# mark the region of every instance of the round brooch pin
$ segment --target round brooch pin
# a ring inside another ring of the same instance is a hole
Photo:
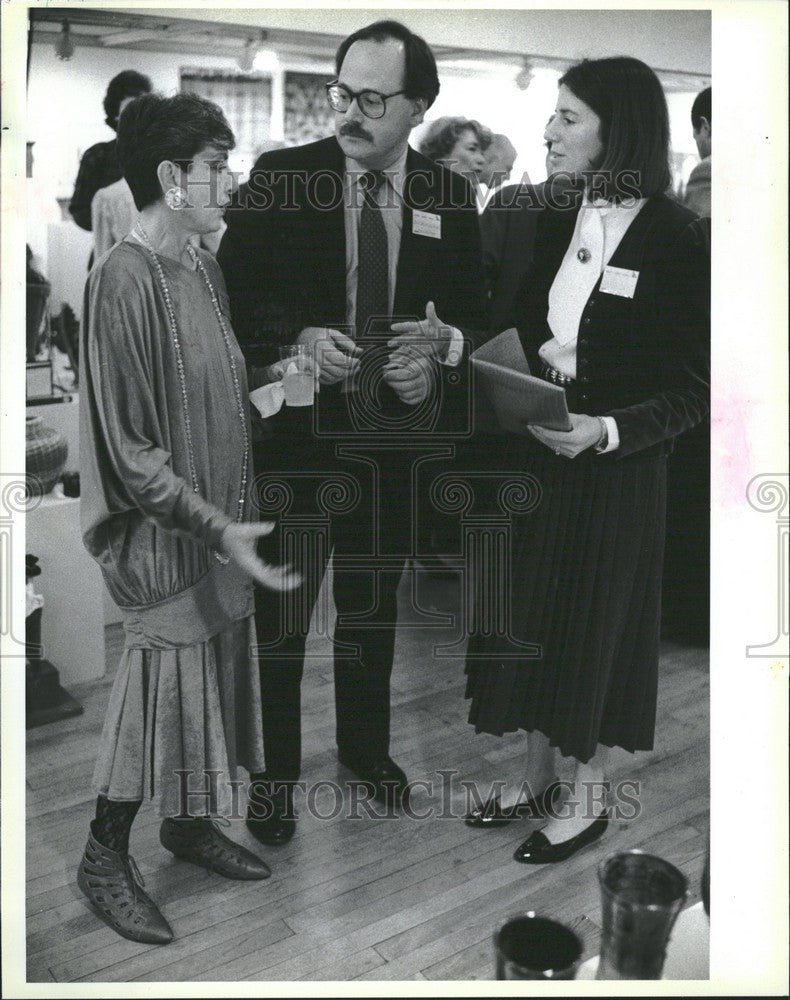
[[[577,253],[578,260],[582,263],[587,263],[591,258],[591,252],[585,248],[581,248]]]

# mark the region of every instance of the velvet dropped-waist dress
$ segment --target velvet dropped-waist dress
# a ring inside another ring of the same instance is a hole
[[[529,513],[514,515],[509,598],[513,645],[503,656],[503,639],[472,630],[467,653],[467,698],[471,699],[469,719],[477,731],[498,735],[520,729],[542,732],[563,755],[587,762],[600,744],[633,751],[653,748],[657,697],[661,581],[665,534],[666,465],[674,437],[705,419],[709,411],[710,259],[703,233],[693,214],[665,196],[650,197],[630,224],[608,265],[638,273],[633,296],[604,293],[599,279],[582,310],[576,347],[576,381],[565,389],[570,412],[614,417],[619,435],[619,448],[603,455],[591,448],[571,460],[527,437],[508,436],[508,469],[529,472],[538,483],[540,500]],[[533,374],[541,371],[540,347],[553,337],[547,322],[550,290],[571,243],[580,206],[544,209],[538,222],[533,262],[517,302],[516,324]],[[519,655],[517,643],[538,645],[540,656]]]
[[[181,382],[165,301],[148,250],[128,237],[99,260],[87,280],[80,359],[81,518],[84,543],[100,567],[109,592],[123,613],[125,648],[112,689],[94,776],[95,791],[115,800],[153,799],[159,815],[177,815],[182,805],[183,772],[190,772],[189,790],[210,790],[211,798],[195,794],[188,804],[195,814],[222,813],[231,806],[231,787],[238,763],[251,771],[263,771],[259,670],[252,658],[256,644],[252,584],[232,563],[222,564],[213,553],[226,526],[237,516],[244,462],[244,439],[227,350],[208,289],[199,271],[159,255],[173,305],[185,369]],[[211,255],[198,250],[217,294],[233,351],[249,439],[245,365],[231,328],[223,276]],[[193,492],[184,405],[188,407],[198,492]],[[248,467],[243,520],[250,520],[252,473]]]

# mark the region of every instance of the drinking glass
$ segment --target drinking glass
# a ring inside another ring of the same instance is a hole
[[[582,943],[576,934],[559,922],[529,912],[508,920],[494,935],[497,980],[570,980],[576,977],[582,954]]]
[[[280,358],[283,363],[283,374],[282,378],[284,394],[284,401],[286,406],[297,407],[308,406],[314,404],[315,388],[315,375],[313,361],[309,347],[303,344],[295,344],[280,348]]]
[[[661,978],[670,932],[687,896],[687,879],[676,867],[661,858],[635,850],[613,855],[603,860],[598,867],[598,877],[601,890],[603,913],[601,951],[596,979],[617,980],[656,980]]]

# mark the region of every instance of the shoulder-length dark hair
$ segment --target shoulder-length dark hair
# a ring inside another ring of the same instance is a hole
[[[490,130],[475,120],[470,120],[463,117],[444,117],[433,122],[425,136],[421,141],[419,151],[434,162],[446,159],[450,154],[463,134],[467,131],[472,131],[475,135],[483,152],[490,146],[492,139],[492,134]]]
[[[559,80],[559,86],[565,85],[580,100],[590,107],[601,120],[600,137],[604,149],[601,161],[587,178],[588,188],[595,184],[595,193],[609,200],[618,201],[630,196],[647,197],[665,192],[670,186],[669,151],[670,131],[667,104],[663,89],[654,71],[641,61],[630,57],[613,57],[595,60],[585,60],[571,67]]]
[[[139,97],[125,108],[120,117],[117,135],[117,155],[124,176],[132,193],[136,207],[140,211],[159,200],[163,196],[156,170],[161,162],[169,160],[187,168],[197,153],[208,146],[221,150],[229,150],[235,147],[235,138],[222,111],[216,104],[194,94],[178,94],[169,98],[151,94]]]
[[[405,55],[404,84],[405,96],[410,99],[420,98],[424,99],[428,108],[433,104],[440,90],[440,85],[436,63],[432,50],[421,36],[417,35],[400,22],[393,20],[381,20],[357,30],[343,40],[337,50],[335,60],[336,76],[340,75],[342,65],[349,48],[357,41],[372,40],[379,42],[392,38],[403,42]]]

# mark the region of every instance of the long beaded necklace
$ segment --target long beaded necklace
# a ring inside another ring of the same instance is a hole
[[[189,413],[187,387],[180,339],[170,292],[160,261],[142,224],[138,221],[132,233],[150,253],[154,267],[165,301],[178,372],[187,444],[189,469],[193,492],[198,493],[199,488],[194,456],[191,422]],[[221,310],[218,297],[202,261],[192,245],[188,243],[187,250],[193,263],[201,275],[207,287],[222,334],[230,366],[238,414],[242,429],[244,448],[240,492],[237,508],[236,520],[239,524],[243,518],[248,472],[249,442],[243,396],[228,331]],[[215,551],[215,556],[223,565],[229,561],[226,557]]]

